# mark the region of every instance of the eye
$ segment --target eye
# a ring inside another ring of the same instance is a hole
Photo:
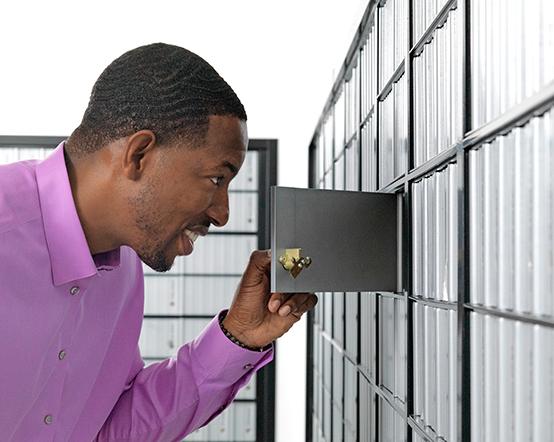
[[[214,185],[218,186],[223,182],[224,178],[224,176],[213,176],[215,177],[211,177],[210,179]]]

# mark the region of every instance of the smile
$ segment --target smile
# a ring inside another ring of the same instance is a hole
[[[194,243],[199,236],[199,233],[193,232],[187,229],[184,230],[184,231],[187,237]]]

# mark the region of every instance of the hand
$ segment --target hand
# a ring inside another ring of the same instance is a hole
[[[237,289],[231,306],[223,322],[224,327],[239,340],[248,346],[262,347],[272,342],[288,331],[302,316],[305,312],[312,309],[317,303],[318,299],[314,294],[306,293],[285,294],[281,293],[270,293],[270,270],[271,258],[270,251],[254,251]]]

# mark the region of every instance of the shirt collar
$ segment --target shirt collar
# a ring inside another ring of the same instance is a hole
[[[78,216],[73,198],[64,157],[64,149],[65,141],[62,141],[52,153],[43,161],[37,164],[36,175],[43,222],[47,245],[50,257],[54,285],[58,286],[97,274],[97,268],[106,269],[119,265],[120,249],[92,256]]]

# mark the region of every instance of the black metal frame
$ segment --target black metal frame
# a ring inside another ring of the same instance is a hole
[[[468,152],[473,148],[508,132],[554,106],[554,82],[548,85],[535,95],[526,99],[499,117],[477,128],[471,128],[471,83],[470,0],[449,0],[417,41],[413,42],[412,22],[413,10],[412,1],[408,1],[408,52],[387,82],[383,85],[378,84],[376,104],[367,116],[359,114],[360,123],[357,132],[358,140],[369,115],[373,114],[376,132],[375,139],[379,140],[379,101],[387,95],[393,83],[403,74],[407,76],[408,171],[381,187],[377,191],[402,194],[402,205],[403,209],[401,233],[403,240],[402,262],[403,274],[403,290],[396,294],[378,293],[377,297],[405,298],[407,319],[406,336],[407,356],[406,403],[404,408],[400,407],[389,392],[380,385],[379,363],[377,366],[377,381],[372,379],[359,364],[361,345],[362,324],[358,323],[358,361],[350,361],[356,365],[358,376],[366,379],[374,395],[384,400],[405,418],[407,426],[407,440],[412,441],[412,430],[425,440],[436,440],[436,435],[413,418],[413,319],[412,306],[414,302],[457,312],[457,441],[469,441],[471,429],[470,364],[470,331],[469,320],[471,311],[554,328],[554,319],[530,314],[523,314],[471,304],[469,294],[469,199]],[[462,56],[463,89],[462,94],[463,116],[463,137],[450,147],[420,166],[414,168],[414,129],[413,58],[420,53],[437,28],[442,27],[452,9],[459,9],[464,33]],[[425,299],[412,295],[411,218],[411,184],[452,162],[456,162],[458,169],[457,207],[458,213],[458,301],[452,302]],[[376,20],[376,35],[378,40],[379,17],[378,9],[385,4],[386,0],[370,0],[316,127],[310,146],[309,178],[311,187],[317,187],[322,179],[316,175],[318,160],[315,151],[322,127],[355,63],[357,53],[364,45],[372,22]],[[308,323],[306,441],[312,441],[313,385],[313,353],[314,312],[308,312]],[[332,337],[323,331],[323,336],[333,344],[346,357],[350,357]],[[376,330],[379,335],[379,303],[376,301]],[[379,435],[379,414],[376,410],[374,426]],[[379,150],[377,150],[377,183],[379,183]],[[380,57],[377,52],[377,72],[379,72]],[[375,340],[379,354],[379,336]],[[360,420],[358,419],[358,439],[360,434]]]
[[[14,147],[21,148],[55,148],[59,143],[67,138],[67,136],[30,136],[4,135],[0,135],[0,148]]]
[[[270,217],[269,190],[271,186],[277,184],[277,139],[251,139],[247,149],[257,151],[259,155],[258,168],[258,221],[259,227],[257,232],[217,232],[216,235],[256,234],[258,238],[258,249],[270,249]],[[256,441],[274,442],[275,438],[275,362],[267,365],[257,373],[256,382],[256,399],[236,399],[240,402],[256,402]],[[9,147],[28,148],[55,148],[59,143],[68,138],[64,136],[0,136],[0,149]],[[180,318],[211,319],[213,316],[201,315],[145,315],[144,318]],[[208,276],[212,277],[223,276],[243,276],[232,274],[181,274],[174,276]],[[274,343],[274,357],[277,357],[277,343]],[[144,360],[156,360],[164,358],[149,357]],[[156,273],[144,277],[157,277]]]
[[[270,249],[270,201],[269,194],[271,185],[277,185],[277,140],[271,139],[250,139],[248,150],[257,150],[259,154],[258,171],[259,183],[258,188],[259,194],[258,221],[259,225],[258,236],[258,249]],[[256,409],[257,418],[256,433],[256,440],[274,442],[275,438],[275,395],[276,373],[275,362],[265,366],[257,375],[256,396],[258,405]],[[274,342],[274,361],[277,357],[278,344]]]

